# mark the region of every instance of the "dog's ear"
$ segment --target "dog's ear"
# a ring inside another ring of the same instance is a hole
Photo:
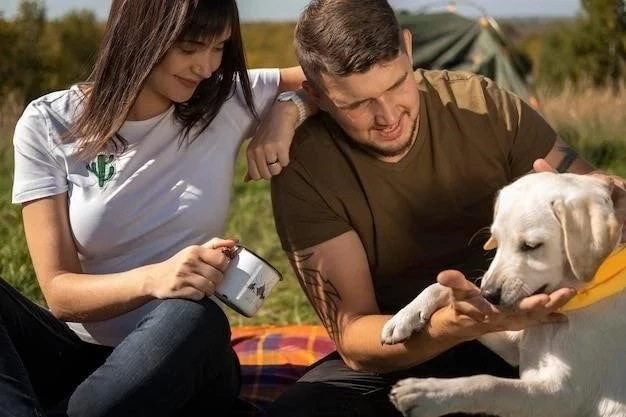
[[[488,251],[489,250],[497,249],[498,243],[496,239],[493,235],[490,235],[489,239],[487,240],[483,246],[483,249]],[[498,210],[499,198],[499,194],[496,198],[494,205],[494,220],[495,218]]]
[[[498,244],[496,239],[492,234],[487,241],[485,243],[483,247],[484,250],[492,250],[497,248]]]
[[[621,238],[621,226],[609,201],[601,198],[586,197],[565,201],[560,199],[552,202],[552,209],[561,226],[565,252],[570,268],[577,279],[584,281],[590,281],[603,260],[611,253]]]
[[[611,182],[610,186],[611,196],[615,210],[617,216],[619,221],[623,222],[626,218],[626,190],[615,184]]]

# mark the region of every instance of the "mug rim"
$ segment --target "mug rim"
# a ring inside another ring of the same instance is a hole
[[[237,244],[237,248],[236,252],[237,256],[242,248],[249,252],[254,256],[261,260],[264,264],[271,268],[277,274],[279,278],[279,282],[283,280],[283,277],[281,273],[268,261],[263,257],[246,246]]]

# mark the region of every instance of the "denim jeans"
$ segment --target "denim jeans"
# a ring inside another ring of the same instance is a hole
[[[177,299],[164,301],[143,319],[129,336],[115,348],[87,343],[79,339],[67,326],[44,309],[30,301],[0,278],[0,417],[31,417],[35,416],[84,417],[106,416],[195,417],[224,416],[228,414],[239,392],[240,383],[239,366],[236,356],[230,345],[230,330],[228,322],[220,307],[210,300],[198,302]]]

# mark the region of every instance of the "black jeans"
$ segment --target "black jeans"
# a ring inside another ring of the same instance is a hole
[[[349,368],[335,351],[319,361],[293,386],[273,403],[267,416],[275,417],[401,417],[401,413],[395,409],[388,397],[389,390],[394,383],[401,379],[409,377],[441,377],[446,378],[479,374],[490,374],[505,377],[518,377],[518,369],[510,366],[499,357],[478,342],[468,342],[451,349],[433,359],[406,371],[383,374],[355,371]]]
[[[166,300],[145,317],[137,327],[121,344],[114,348],[87,343],[79,339],[65,324],[54,317],[46,310],[31,302],[0,278],[0,417],[67,416],[71,417],[124,416],[168,416],[203,417],[228,415],[240,389],[239,363],[230,345],[230,328],[223,311],[213,301]]]

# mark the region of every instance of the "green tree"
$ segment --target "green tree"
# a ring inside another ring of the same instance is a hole
[[[85,80],[89,75],[94,62],[98,46],[102,37],[104,26],[98,22],[94,13],[86,10],[71,11],[59,19],[52,21],[47,25],[43,48],[48,51],[49,68],[44,86],[45,90],[55,90],[65,88],[74,83]]]
[[[46,22],[46,14],[43,0],[21,0],[18,13],[14,22],[17,38],[14,47],[15,54],[13,81],[14,87],[21,91],[25,102],[37,96],[41,89],[45,78],[46,68],[45,54],[41,47],[41,43],[44,33]]]
[[[45,66],[39,45],[42,37],[45,25],[45,9],[41,0],[21,0],[17,16],[13,22],[0,17],[0,91],[3,95],[11,93],[20,102],[24,102],[28,97],[32,97],[33,92],[39,89],[45,74]]]
[[[626,52],[626,7],[625,0],[580,0],[583,12],[572,27],[561,27],[547,36],[544,44],[540,77],[544,80],[554,84],[559,84],[565,80],[569,80],[576,84],[585,81],[590,81],[596,86],[611,84],[616,87],[625,74]]]
[[[42,0],[22,0],[16,17],[13,21],[5,19],[0,15],[0,93],[4,97],[10,96],[19,106],[50,91],[67,88],[70,84],[86,79],[91,69],[104,28],[103,24],[99,23],[92,12],[83,10],[73,11],[56,20],[47,21],[45,8]]]

